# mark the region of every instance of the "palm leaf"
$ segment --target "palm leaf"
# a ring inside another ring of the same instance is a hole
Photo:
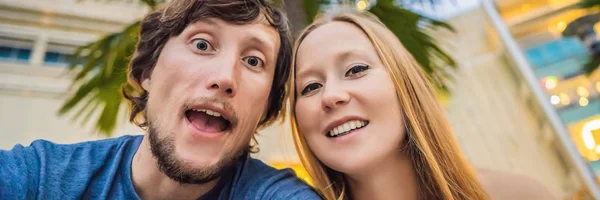
[[[306,21],[308,24],[312,23],[315,18],[320,11],[321,7],[330,3],[328,0],[303,0],[302,4],[306,15]]]
[[[64,115],[77,108],[73,120],[82,120],[81,124],[85,124],[94,114],[99,114],[95,127],[95,130],[104,135],[109,136],[115,128],[119,113],[119,109],[123,102],[121,98],[120,87],[126,82],[127,78],[126,71],[129,60],[134,50],[137,40],[140,22],[139,21],[126,27],[120,32],[111,34],[104,37],[99,40],[83,46],[75,50],[70,57],[71,61],[69,68],[70,72],[75,74],[71,87],[75,92],[67,100],[59,110],[59,115]],[[80,119],[81,113],[88,113],[84,119]],[[83,67],[79,66],[80,60],[85,60]],[[80,104],[84,105],[80,107],[76,107]]]
[[[375,15],[395,34],[405,47],[413,56],[430,78],[433,84],[442,91],[447,92],[447,82],[452,80],[452,76],[447,69],[456,69],[456,63],[449,54],[439,47],[436,40],[424,31],[428,28],[442,28],[451,31],[455,31],[450,25],[444,22],[431,19],[398,6],[394,6],[392,0],[380,1],[368,10]],[[418,26],[425,24],[425,27]]]
[[[600,55],[595,55],[591,54],[589,60],[583,67],[584,72],[589,76],[590,75],[600,66]],[[600,0],[582,0],[576,5],[580,8],[589,9],[595,9],[600,8]]]
[[[583,8],[587,8],[600,7],[600,0],[581,0],[577,5],[578,7]]]
[[[588,62],[583,66],[583,70],[588,76],[592,74],[600,65],[600,56],[598,56],[590,55],[590,58]]]

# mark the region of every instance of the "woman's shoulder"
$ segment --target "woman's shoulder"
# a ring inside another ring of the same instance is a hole
[[[555,199],[549,190],[548,190],[539,182],[532,178],[522,175],[505,172],[490,170],[478,169],[478,176],[484,188],[492,200],[517,200],[521,199],[525,200],[536,199]]]

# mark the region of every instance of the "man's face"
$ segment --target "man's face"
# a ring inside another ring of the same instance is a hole
[[[158,160],[159,168],[169,177],[182,183],[199,184],[216,179],[224,169],[233,165],[235,161],[248,147],[251,139],[268,105],[268,99],[274,76],[275,66],[280,44],[278,32],[263,17],[259,17],[255,22],[243,25],[235,25],[216,18],[210,18],[188,25],[180,35],[170,38],[165,45],[152,72],[148,78],[142,80],[142,86],[149,94],[147,105],[147,118],[149,125],[149,138],[153,154]]]

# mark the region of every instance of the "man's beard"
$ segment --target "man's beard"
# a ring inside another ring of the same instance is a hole
[[[150,148],[153,155],[157,160],[159,170],[173,180],[183,184],[203,184],[214,180],[221,176],[224,172],[234,167],[238,160],[247,153],[249,147],[233,149],[232,153],[224,156],[220,161],[213,165],[204,166],[200,168],[194,168],[186,165],[184,161],[176,155],[173,134],[168,134],[162,139],[158,137],[159,133],[159,129],[149,122],[148,125],[148,129]]]

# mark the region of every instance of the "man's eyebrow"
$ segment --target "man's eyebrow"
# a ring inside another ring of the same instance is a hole
[[[263,51],[264,54],[269,54],[264,56],[267,56],[271,57],[274,59],[276,56],[274,51],[276,47],[275,48],[275,43],[271,40],[266,39],[263,37],[253,35],[249,37],[250,44],[251,44],[256,46],[259,50]]]
[[[216,23],[213,19],[209,18],[202,18],[204,19],[200,19],[194,22],[193,24],[200,23],[204,23],[211,26],[218,28],[220,27],[218,23]]]

